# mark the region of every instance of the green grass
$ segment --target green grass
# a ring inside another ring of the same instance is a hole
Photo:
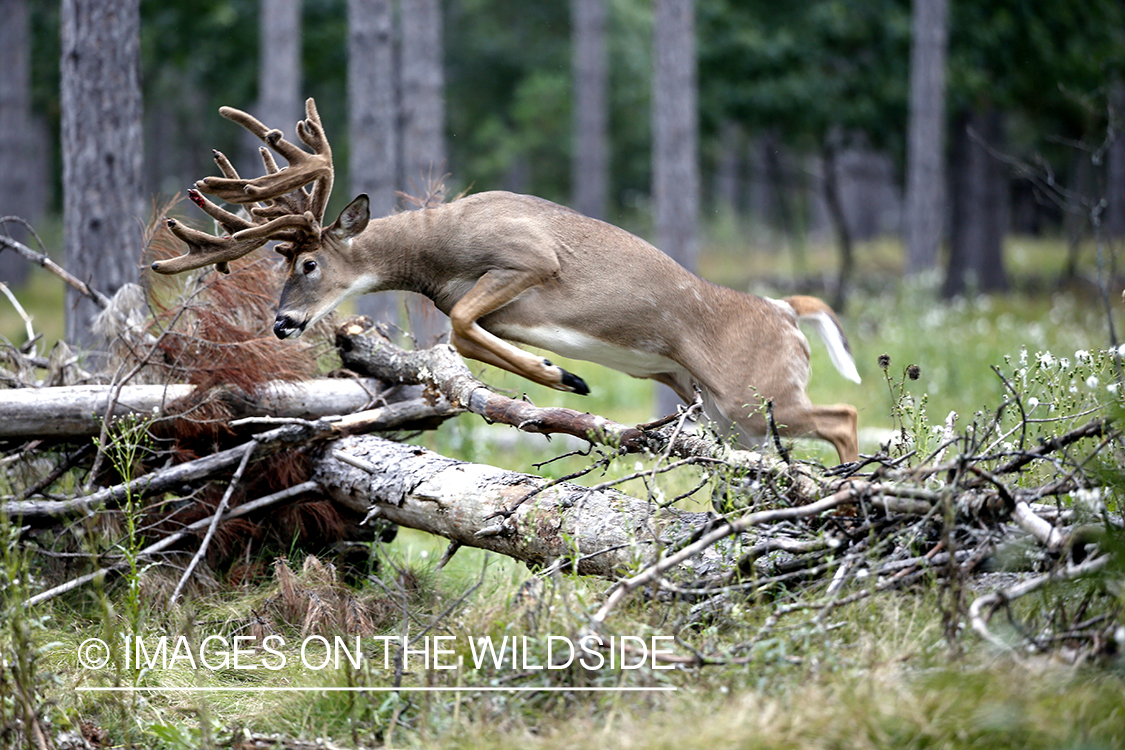
[[[404,686],[590,685],[675,686],[676,693],[431,693],[176,693],[120,695],[77,692],[88,685],[251,687],[387,686],[393,677],[373,662],[360,669],[312,670],[298,664],[301,623],[265,618],[286,641],[287,666],[282,670],[85,669],[77,662],[78,645],[89,638],[119,639],[130,627],[126,588],[121,581],[87,589],[40,607],[26,620],[20,593],[42,588],[52,560],[29,557],[8,541],[0,573],[13,585],[0,594],[5,619],[0,649],[31,639],[43,649],[30,678],[54,727],[90,721],[108,731],[114,747],[200,748],[235,725],[307,738],[330,736],[340,745],[487,748],[568,748],[596,743],[625,748],[1111,748],[1125,746],[1125,675],[1121,660],[1073,666],[1045,657],[1018,666],[969,634],[960,637],[961,654],[952,656],[940,620],[945,603],[928,587],[877,596],[835,611],[822,628],[801,624],[748,647],[771,610],[768,604],[748,602],[683,631],[690,645],[722,662],[691,670],[583,673],[488,667],[447,671],[415,667],[402,677]],[[941,303],[932,285],[903,286],[893,279],[902,249],[884,241],[859,248],[866,291],[855,293],[844,320],[864,382],[855,386],[836,375],[821,344],[813,340],[812,400],[856,404],[869,452],[898,425],[893,409],[900,387],[928,414],[926,427],[957,411],[964,425],[980,409],[995,409],[1005,390],[992,365],[1014,379],[1025,368],[1020,388],[1064,412],[1078,403],[1105,402],[1105,377],[1092,386],[1077,351],[1095,352],[1109,344],[1105,318],[1091,296],[1068,292],[979,297]],[[458,656],[469,658],[468,638],[527,635],[535,656],[542,656],[548,635],[577,637],[610,586],[606,581],[566,576],[550,579],[530,595],[520,588],[533,577],[521,564],[464,548],[442,572],[432,570],[446,542],[405,529],[386,552],[383,573],[393,591],[401,567],[413,585],[380,633],[396,634],[405,620],[415,635],[449,609],[432,634],[454,636]],[[176,576],[157,568],[140,572],[141,610],[136,618],[148,636],[187,634],[196,644],[206,635],[234,636],[269,610],[274,585],[196,594],[180,610],[163,607]],[[515,430],[467,415],[418,440],[448,455],[556,477],[589,465],[581,456],[534,466],[567,450],[561,441],[526,435],[508,443]],[[830,250],[816,245],[789,247],[765,233],[718,229],[702,261],[706,276],[746,289],[754,279],[833,267]],[[589,381],[594,394],[584,398],[556,392],[470,362],[489,384],[516,396],[526,393],[534,403],[584,409],[629,424],[653,418],[652,385],[583,362],[564,365]],[[619,634],[673,633],[689,607],[634,598],[613,613],[608,632]],[[37,269],[28,288],[16,292],[49,343],[62,333],[62,284]],[[1010,240],[1010,269],[1014,277],[1048,276],[1063,266],[1061,242]],[[579,481],[592,483],[633,472],[639,459],[630,457]],[[23,325],[0,299],[0,333],[18,344]],[[669,496],[692,487],[698,475],[688,471],[663,480],[660,490]],[[830,461],[827,449],[801,443],[797,455]],[[6,689],[0,700],[0,723],[11,718],[12,702]],[[648,488],[635,480],[622,489],[642,497]],[[921,367],[918,381],[902,380],[909,364]],[[886,378],[876,362],[884,352],[892,360]],[[708,490],[687,506],[707,506]],[[1040,605],[1026,600],[1017,615]],[[383,591],[370,583],[361,595]]]

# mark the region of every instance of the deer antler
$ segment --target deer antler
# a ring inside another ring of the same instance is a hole
[[[167,222],[173,233],[189,246],[185,255],[152,263],[153,270],[163,274],[175,274],[213,264],[222,272],[229,272],[228,262],[248,254],[274,239],[294,244],[302,240],[318,240],[334,177],[331,150],[313,99],[306,100],[306,119],[297,122],[296,131],[301,140],[312,149],[311,153],[285,139],[279,130],[269,128],[248,113],[229,107],[222,107],[219,114],[245,127],[288,161],[288,167],[280,168],[267,148],[260,149],[267,174],[251,179],[242,179],[229,160],[219,151],[212,152],[223,176],[200,179],[188,193],[192,201],[220,224],[228,234],[224,236],[211,235],[185,226],[170,217]],[[231,213],[202,195],[203,192],[234,204],[260,204],[249,208],[250,219]],[[311,192],[304,187],[311,183]]]

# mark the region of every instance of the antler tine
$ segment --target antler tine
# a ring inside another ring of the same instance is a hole
[[[239,215],[229,212],[208,199],[193,188],[187,191],[188,196],[197,206],[214,219],[230,234],[253,227],[255,223]]]
[[[153,263],[153,270],[165,274],[173,274],[214,264],[222,272],[228,272],[227,262],[252,252],[272,239],[296,244],[305,239],[319,240],[324,212],[333,182],[332,154],[314,100],[306,100],[306,118],[297,123],[297,133],[311,153],[285,139],[280,131],[268,128],[254,116],[237,109],[222,106],[220,113],[260,138],[274,151],[288,161],[288,167],[280,168],[268,149],[261,149],[266,174],[253,179],[242,179],[230,161],[220,151],[213,151],[213,156],[223,176],[205,178],[196,182],[189,195],[193,202],[218,222],[229,235],[220,237],[186,227],[173,219],[167,219],[171,231],[188,245],[188,253],[182,256]],[[200,194],[205,193],[235,204],[262,204],[250,208],[250,220],[228,211]],[[314,183],[311,191],[304,188],[310,183]]]
[[[167,219],[168,226],[174,234],[188,245],[188,253],[179,257],[153,262],[152,269],[159,273],[169,275],[200,268],[214,264],[224,273],[229,273],[228,263],[252,252],[272,240],[295,243],[304,235],[319,236],[320,226],[310,212],[300,214],[282,216],[262,224],[251,224],[240,219],[246,227],[227,236],[219,237],[188,227],[171,218]]]
[[[165,275],[176,274],[214,264],[222,273],[229,273],[228,262],[244,256],[265,244],[269,239],[249,238],[235,239],[238,233],[223,237],[217,237],[184,225],[172,218],[168,218],[167,224],[171,231],[188,245],[188,252],[184,255],[169,259],[156,261],[152,265],[152,270]]]
[[[198,189],[227,201],[241,204],[272,200],[314,182],[310,208],[319,222],[323,217],[323,208],[327,203],[327,194],[331,186],[333,170],[330,150],[314,102],[311,98],[306,104],[307,120],[298,123],[298,131],[303,141],[315,150],[311,153],[285,139],[279,131],[269,129],[252,115],[230,107],[222,107],[219,112],[225,117],[241,125],[264,141],[289,162],[289,167],[249,180],[226,177],[207,177],[195,184]]]
[[[327,160],[329,168],[323,175],[314,182],[310,198],[310,209],[317,218],[322,221],[334,182],[334,169],[332,165],[331,149],[320,118],[314,99],[310,97],[306,101],[306,119],[297,123],[296,129],[300,139],[316,153],[324,156]]]
[[[310,209],[310,199],[308,191],[303,187],[288,193],[274,198],[262,205],[251,209],[251,213],[255,218],[268,219],[290,214],[302,214]],[[259,151],[268,175],[279,172],[280,170],[270,151],[262,146]]]

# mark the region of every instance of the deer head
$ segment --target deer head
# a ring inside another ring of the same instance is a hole
[[[313,99],[306,101],[306,117],[295,126],[300,140],[310,148],[312,153],[285,139],[279,130],[271,129],[246,112],[230,107],[222,107],[219,114],[247,128],[289,163],[284,169],[278,166],[269,148],[260,149],[267,174],[253,179],[243,179],[222,152],[212,151],[223,176],[200,179],[188,193],[189,198],[227,232],[220,237],[190,228],[171,218],[166,219],[170,230],[189,246],[185,255],[152,263],[152,270],[164,274],[176,274],[214,264],[222,273],[229,273],[228,262],[247,255],[270,241],[279,241],[276,250],[288,260],[288,274],[273,331],[281,338],[299,334],[309,325],[325,315],[355,287],[353,276],[345,272],[350,240],[365,229],[370,215],[367,195],[358,196],[329,227],[323,226],[323,217],[331,192],[334,176],[331,150]],[[234,204],[248,206],[249,219],[226,210],[203,194]],[[284,312],[293,306],[306,311],[300,320]]]

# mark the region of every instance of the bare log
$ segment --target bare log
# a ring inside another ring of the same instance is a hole
[[[0,438],[76,438],[97,435],[111,403],[116,385],[77,385],[69,387],[0,389]],[[386,385],[374,379],[340,379],[325,378],[301,382],[273,382],[265,384],[253,395],[238,393],[243,414],[316,420],[331,415],[347,414],[364,409]],[[163,417],[166,406],[193,394],[196,386],[184,384],[121,386],[111,417],[119,417],[134,414],[152,418]]]
[[[141,498],[172,491],[214,477],[239,464],[249,446],[256,444],[259,457],[266,456],[296,444],[369,430],[395,430],[421,419],[440,418],[450,415],[449,405],[430,407],[417,400],[359,412],[342,418],[328,418],[310,422],[302,420],[286,420],[292,423],[256,434],[250,442],[191,461],[158,470],[132,480],[68,500],[47,500],[29,499],[12,501],[0,505],[0,513],[21,523],[38,524],[62,518],[91,514],[106,506],[114,507],[127,497]]]
[[[459,544],[495,551],[539,568],[566,562],[583,574],[616,577],[655,555],[658,550],[688,536],[699,526],[711,520],[711,515],[664,508],[613,490],[595,490],[568,483],[549,484],[544,478],[448,458],[419,447],[392,442],[373,436],[353,436],[331,443],[315,466],[314,479],[336,501],[356,511],[442,536]],[[689,563],[700,564],[707,555],[719,556],[713,548]]]

